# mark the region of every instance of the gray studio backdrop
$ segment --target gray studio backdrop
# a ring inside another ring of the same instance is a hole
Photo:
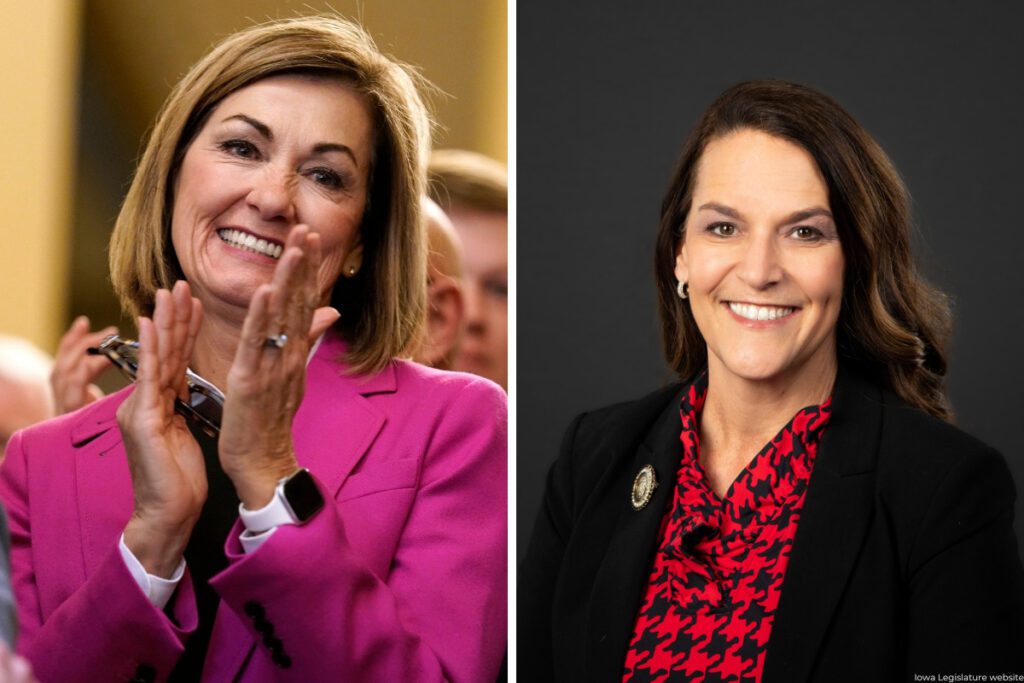
[[[752,78],[777,77],[806,83],[833,95],[876,137],[902,174],[914,199],[916,255],[926,275],[952,296],[956,318],[949,386],[959,426],[999,449],[1010,463],[1018,491],[1024,491],[1024,423],[1020,396],[1024,380],[1024,75],[1024,40],[1020,38],[1021,12],[1017,3],[718,2],[625,3],[603,1],[518,3],[517,254],[518,340],[517,555],[522,557],[540,502],[545,477],[570,418],[582,411],[640,396],[672,379],[661,357],[652,270],[652,253],[660,203],[683,140],[705,107],[730,84]],[[1024,505],[1019,494],[1015,522],[1020,545],[1024,548]]]

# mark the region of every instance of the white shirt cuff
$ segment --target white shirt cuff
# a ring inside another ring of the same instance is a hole
[[[239,516],[242,523],[246,528],[239,537],[241,543],[246,553],[252,553],[265,542],[280,525],[293,523],[291,515],[282,500],[275,494],[267,505],[255,511],[247,510],[243,504],[239,504]]]
[[[119,541],[119,549],[125,564],[142,591],[157,609],[162,610],[170,599],[183,576],[186,564],[183,558],[170,579],[164,579],[154,575],[148,574],[143,566],[126,545],[123,532]]]
[[[247,529],[240,535],[239,540],[246,554],[253,553],[257,549],[276,531],[277,527],[275,527],[264,531],[257,533],[251,531]]]

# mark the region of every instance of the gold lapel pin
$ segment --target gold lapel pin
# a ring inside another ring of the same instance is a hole
[[[633,483],[631,495],[631,502],[634,510],[639,511],[646,507],[650,501],[658,484],[656,473],[652,465],[645,465],[637,474]]]

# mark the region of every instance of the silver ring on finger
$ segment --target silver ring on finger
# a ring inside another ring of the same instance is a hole
[[[268,336],[265,341],[265,346],[268,348],[283,349],[288,340],[288,336],[283,333],[275,335]]]

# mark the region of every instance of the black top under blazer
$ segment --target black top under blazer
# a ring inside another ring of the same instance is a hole
[[[848,372],[841,372],[833,394],[833,413],[818,452],[770,636],[762,683],[904,681],[918,675],[1024,673],[1024,575],[1012,527],[1015,492],[1008,466],[997,452],[949,425],[903,403],[898,397]],[[550,471],[541,509],[520,570],[518,594],[518,674],[521,681],[621,681],[626,650],[657,546],[661,520],[670,505],[681,452],[679,407],[684,387],[676,384],[636,401],[580,415],[569,426],[560,455]],[[660,482],[649,504],[637,513],[630,504],[634,475],[646,464],[653,464]]]

